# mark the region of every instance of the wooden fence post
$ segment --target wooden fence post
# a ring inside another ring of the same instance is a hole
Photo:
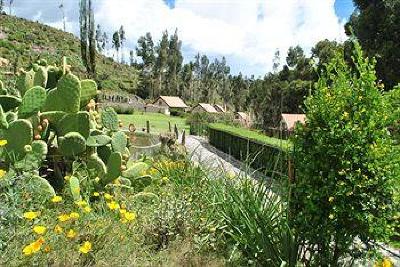
[[[150,123],[147,119],[146,124],[146,129],[147,133],[150,133]]]
[[[169,132],[172,132],[171,123],[172,122],[168,121],[169,127]]]

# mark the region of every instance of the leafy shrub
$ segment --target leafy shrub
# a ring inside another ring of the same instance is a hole
[[[362,257],[366,252],[374,252],[374,241],[384,240],[391,234],[387,223],[393,213],[393,203],[394,179],[397,178],[399,165],[394,156],[397,152],[392,145],[391,137],[387,129],[390,119],[388,106],[376,81],[375,70],[375,60],[364,58],[359,44],[355,41],[354,70],[346,65],[342,55],[338,54],[326,68],[326,73],[317,81],[315,93],[306,100],[306,125],[298,127],[294,138],[294,156],[296,168],[296,180],[293,186],[293,194],[291,201],[293,226],[303,244],[307,244],[304,253],[306,263],[318,266],[337,266],[343,263],[345,257],[349,260]]]

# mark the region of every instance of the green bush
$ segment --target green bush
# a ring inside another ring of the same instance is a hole
[[[399,166],[395,156],[397,152],[392,145],[392,140],[387,128],[390,123],[390,110],[376,81],[375,69],[375,60],[364,58],[359,44],[355,41],[354,67],[350,68],[345,62],[342,55],[338,54],[326,67],[326,71],[318,81],[315,92],[306,101],[306,126],[299,125],[293,138],[296,179],[292,189],[291,205],[293,226],[303,243],[307,244],[308,262],[315,266],[340,266],[345,258],[350,261],[375,251],[374,242],[385,240],[391,233],[388,223],[393,214],[393,198],[394,184]]]
[[[239,128],[216,123],[218,124],[210,124],[209,129],[209,140],[210,144],[239,160],[247,163],[254,168],[268,172],[268,174],[274,176],[277,170],[285,172],[288,170],[288,154],[287,152],[290,146],[288,141],[269,137],[246,129]]]

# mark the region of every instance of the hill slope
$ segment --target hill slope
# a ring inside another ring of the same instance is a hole
[[[8,73],[6,80],[13,81],[14,75],[10,73],[22,67],[26,68],[31,63],[40,57],[47,60],[49,64],[55,64],[60,65],[63,56],[68,56],[68,64],[72,65],[72,71],[81,78],[85,78],[87,75],[81,60],[79,39],[73,35],[45,25],[12,16],[0,15],[0,57],[8,60],[10,64],[2,67],[0,61],[0,74]],[[97,56],[97,69],[99,87],[111,90],[123,90],[132,92],[136,91],[138,80],[138,73],[136,69],[127,65],[116,63],[111,59],[99,54]]]

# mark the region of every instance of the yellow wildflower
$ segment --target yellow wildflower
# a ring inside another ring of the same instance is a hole
[[[57,224],[54,228],[54,232],[59,234],[60,233],[64,232],[63,231],[62,227],[58,225]]]
[[[66,234],[67,237],[71,239],[75,238],[76,234],[76,232],[72,229],[70,229]]]
[[[91,251],[92,247],[92,245],[89,241],[85,241],[87,242],[84,242],[82,246],[80,246],[79,251],[84,254],[86,254]]]
[[[334,200],[334,197],[330,196],[332,197],[329,197],[328,201],[331,202],[335,201]]]
[[[38,217],[40,213],[39,212],[29,211],[27,212],[26,212],[23,214],[24,218],[29,219],[27,220],[32,220]]]
[[[383,260],[382,265],[382,267],[393,267],[394,265],[390,258],[385,257]]]
[[[331,214],[329,215],[329,219],[332,219],[330,220],[334,219],[334,215],[332,214]]]
[[[4,177],[5,176],[7,172],[4,170],[0,169],[0,179]]]
[[[34,226],[33,229],[34,232],[39,235],[43,235],[46,231],[48,229],[44,226],[38,225],[36,226]]]
[[[101,178],[97,177],[94,179],[97,184],[100,180],[100,179]]]
[[[43,238],[39,238],[39,239],[24,247],[23,251],[24,255],[28,256],[32,254],[36,253],[40,250],[43,243],[44,243],[44,239]]]
[[[124,213],[124,219],[128,221],[134,221],[136,218],[136,213],[134,212],[128,212]]]
[[[60,196],[54,196],[51,201],[54,203],[57,203],[62,201],[62,197]]]
[[[88,206],[87,205],[84,209],[84,211],[87,213],[89,213],[93,210]]]
[[[120,214],[122,214],[122,215],[126,213],[127,212],[126,209],[120,209],[119,212],[120,210]]]
[[[106,200],[111,200],[113,196],[107,193],[106,194],[105,192],[104,197]]]
[[[58,216],[58,220],[62,222],[68,221],[70,219],[70,215],[66,214],[63,214]]]
[[[101,195],[97,192],[95,192],[94,191],[93,196],[97,197]]]
[[[7,140],[0,140],[0,147],[2,147],[6,145],[7,145]]]
[[[87,202],[83,200],[79,200],[81,201],[77,201],[75,202],[77,206],[78,205],[80,207],[82,207],[88,204],[87,203]]]
[[[109,202],[111,203],[107,203],[107,207],[108,206],[110,210],[117,210],[121,207],[120,206],[117,202],[113,201]]]
[[[80,216],[79,213],[75,212],[71,212],[69,216],[71,219],[79,219]]]

